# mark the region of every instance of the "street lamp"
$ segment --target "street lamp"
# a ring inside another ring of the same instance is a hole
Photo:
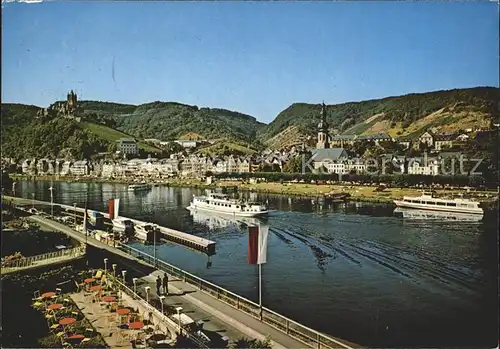
[[[126,275],[127,271],[126,270],[122,270],[123,282],[124,286],[126,283]]]
[[[146,300],[148,304],[149,302],[149,298],[150,288],[151,287],[147,286],[145,288],[146,296]]]
[[[116,275],[116,270],[117,264],[112,264],[113,274],[114,278]]]
[[[104,258],[104,262],[105,274],[107,274],[107,266],[108,258]]]
[[[53,186],[49,187],[49,190],[51,194],[51,218],[54,219],[54,215],[53,198],[53,192],[54,188],[52,187]]]
[[[15,187],[17,183],[17,182],[14,181],[12,184],[12,188],[13,196],[15,196]]]
[[[174,309],[177,311],[178,318],[179,330],[179,334],[182,335],[181,319],[180,316],[181,312],[183,309],[182,307],[178,307]]]
[[[161,311],[163,315],[164,313],[164,299],[167,297],[163,296],[161,296],[159,297],[161,305]]]
[[[154,267],[156,268],[157,263],[156,260],[156,233],[157,227],[155,226],[153,226],[154,234],[153,238],[154,240],[154,246],[153,244],[154,252],[153,250],[154,254]]]
[[[76,209],[77,203],[73,203],[74,209],[74,224],[76,228]]]
[[[35,192],[33,192],[32,195],[32,207],[34,210],[35,204]]]

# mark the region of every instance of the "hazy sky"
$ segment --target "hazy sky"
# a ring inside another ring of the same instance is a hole
[[[82,99],[138,104],[153,101],[175,101],[202,106],[226,108],[250,114],[267,123],[282,110],[295,102],[320,103],[324,100],[328,104],[362,100],[408,93],[477,86],[499,86],[498,4],[491,2],[409,2],[363,2],[215,2],[55,2],[31,4],[17,3],[2,3],[2,101],[32,104],[43,106],[64,98],[69,89],[75,89]]]

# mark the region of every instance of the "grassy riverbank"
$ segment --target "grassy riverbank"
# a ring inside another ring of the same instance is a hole
[[[210,189],[214,189],[218,187],[236,187],[241,191],[257,192],[267,194],[275,194],[304,197],[317,198],[332,192],[342,192],[351,194],[350,200],[357,201],[380,203],[392,203],[393,200],[400,199],[404,196],[419,196],[421,193],[421,189],[413,188],[388,188],[381,191],[376,191],[377,186],[359,185],[326,184],[322,185],[299,183],[264,182],[252,184],[238,181],[217,181],[209,186],[203,181],[192,179],[186,179],[174,178],[158,182],[159,184],[175,187],[189,187]],[[85,180],[101,183],[107,183],[130,184],[136,182],[132,179],[119,179],[89,178]],[[493,196],[497,193],[493,191],[470,191],[469,195],[476,198],[481,201],[491,201],[485,195]],[[32,179],[41,180],[68,181],[74,180],[74,177],[39,176],[35,177],[31,176]],[[464,190],[450,190],[436,189],[436,194],[450,196],[461,194]],[[13,175],[12,179],[28,179],[28,176]]]

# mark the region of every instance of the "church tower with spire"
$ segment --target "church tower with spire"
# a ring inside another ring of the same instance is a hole
[[[319,124],[318,125],[318,137],[316,149],[325,149],[330,148],[329,141],[329,137],[328,130],[329,126],[326,120],[327,113],[326,110],[326,106],[323,101],[321,113],[321,120]]]

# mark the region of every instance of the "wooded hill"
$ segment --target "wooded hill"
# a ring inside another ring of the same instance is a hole
[[[80,101],[79,105],[85,118],[83,123],[61,118],[43,121],[35,118],[39,107],[19,104],[2,104],[2,156],[18,158],[71,155],[81,159],[93,153],[116,149],[116,140],[123,137],[134,137],[139,140],[154,138],[162,140],[184,139],[192,137],[199,139],[219,139],[218,143],[206,149],[205,153],[227,152],[236,148],[242,153],[252,153],[266,146],[277,150],[304,141],[314,143],[321,108],[320,104],[295,103],[284,110],[268,125],[257,121],[255,117],[226,109],[204,108],[172,102],[154,102],[136,106],[127,104],[93,101]],[[429,128],[439,132],[449,132],[467,128],[489,127],[493,120],[498,120],[499,110],[500,88],[478,87],[415,94],[358,102],[352,102],[327,106],[331,134],[365,134],[386,132],[395,137],[416,137]],[[160,149],[141,142],[140,146],[145,152],[158,153]]]
[[[434,127],[436,132],[450,132],[471,127],[488,127],[492,118],[498,119],[500,94],[500,89],[491,87],[476,87],[478,88],[460,89],[414,94],[357,102],[353,102],[327,106],[328,119],[331,134],[365,134],[386,132],[395,137],[415,137],[427,130]],[[304,138],[308,136],[315,136],[321,109],[321,104],[296,103],[283,110],[263,131],[260,135],[260,139],[265,143],[276,146],[282,146]],[[290,128],[293,129],[294,138],[290,138]]]

